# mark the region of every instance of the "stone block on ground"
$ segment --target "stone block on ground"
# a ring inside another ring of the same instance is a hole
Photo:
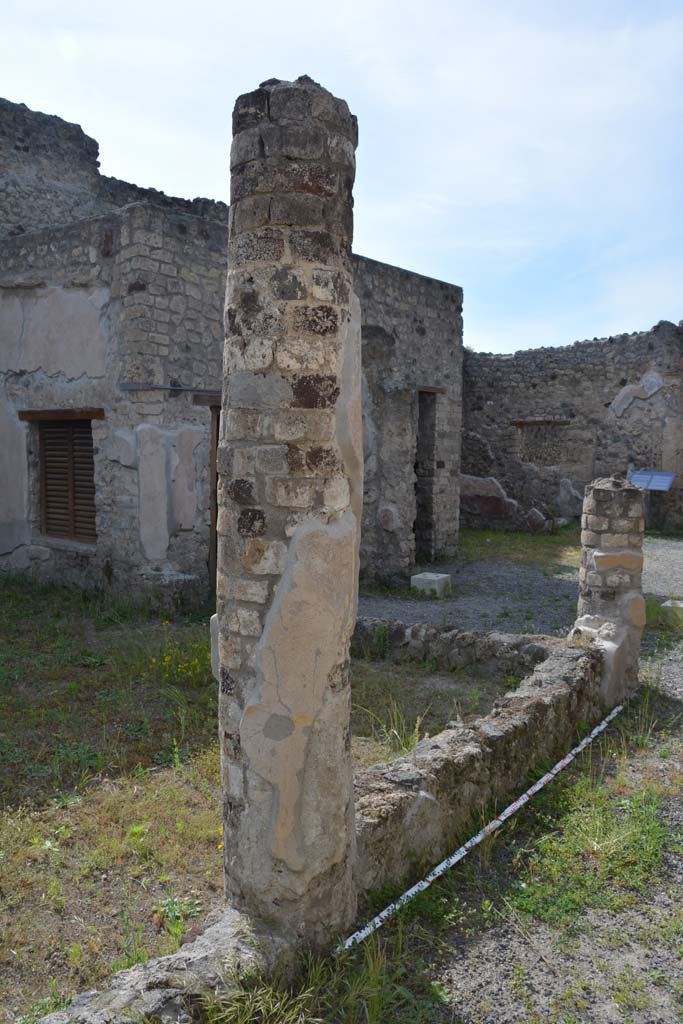
[[[683,622],[683,600],[674,599],[670,599],[662,603],[661,608],[661,612],[664,619],[668,621],[671,625],[680,626]]]
[[[416,590],[424,593],[430,593],[437,597],[444,597],[450,595],[452,582],[450,574],[443,574],[427,572],[411,575],[410,586],[412,590]]]
[[[526,516],[526,522],[528,529],[532,532],[539,532],[544,531],[547,527],[547,523],[546,518],[541,511],[535,508],[529,510]]]

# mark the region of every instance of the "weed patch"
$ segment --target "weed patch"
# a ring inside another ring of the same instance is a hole
[[[3,578],[0,582],[0,805],[10,806],[27,803],[38,805],[66,790],[82,791],[93,780],[159,764],[175,764],[214,740],[216,733],[215,683],[211,674],[207,623],[155,617],[149,608],[109,602],[73,588],[42,585],[27,579]]]
[[[410,950],[404,954],[400,940],[390,946],[375,935],[361,947],[335,959],[309,959],[304,962],[301,975],[295,986],[256,978],[242,979],[235,994],[224,1002],[206,1003],[206,1024],[326,1024],[432,1024],[435,1012],[445,1001],[444,995],[437,985],[426,980],[419,984],[409,978]]]

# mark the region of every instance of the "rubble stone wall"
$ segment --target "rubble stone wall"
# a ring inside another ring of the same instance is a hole
[[[450,626],[434,626],[423,624],[406,624],[398,620],[364,618],[357,619],[352,640],[352,654],[357,657],[417,661],[433,661],[447,669],[459,669],[473,664],[489,670],[496,676],[524,674],[549,655],[551,648],[562,642],[546,636],[508,634],[493,632],[488,633],[454,629]]]
[[[515,690],[498,699],[489,715],[421,740],[411,753],[388,764],[359,769],[355,774],[356,810],[356,876],[359,893],[420,877],[471,835],[478,813],[497,806],[525,789],[531,772],[540,764],[561,758],[575,742],[578,728],[596,724],[608,709],[601,696],[602,654],[559,644]]]
[[[48,227],[96,217],[133,202],[147,201],[184,213],[227,221],[227,208],[224,204],[202,199],[192,201],[170,197],[154,189],[145,189],[99,173],[99,147],[97,142],[85,134],[79,125],[67,122],[58,117],[34,111],[25,106],[0,98],[0,238],[28,233]]]
[[[670,470],[678,475],[671,495],[652,495],[651,513],[656,524],[673,530],[683,527],[683,327],[663,321],[649,331],[555,348],[537,349],[508,356],[466,352],[463,373],[464,401],[461,516],[468,525],[521,526],[528,510],[535,507],[547,515],[580,516],[582,489],[592,478],[634,468]]]

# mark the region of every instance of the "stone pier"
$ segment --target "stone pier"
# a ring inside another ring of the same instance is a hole
[[[640,642],[645,620],[645,607],[641,584],[643,560],[644,505],[643,492],[618,476],[596,480],[586,488],[583,510],[581,539],[582,547],[579,587],[578,615],[574,634],[595,638],[603,651],[605,660],[602,695],[606,706],[613,706],[637,687]]]
[[[234,906],[292,932],[297,941],[323,946],[352,921],[356,903],[352,877],[354,837],[350,734],[349,641],[355,623],[363,472],[360,373],[360,308],[351,286],[352,201],[357,125],[346,104],[305,76],[293,82],[270,80],[237,100],[233,115],[230,222],[223,402],[219,448],[217,632],[226,897]]]

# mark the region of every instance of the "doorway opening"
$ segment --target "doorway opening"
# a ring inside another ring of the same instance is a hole
[[[434,559],[435,548],[434,509],[434,486],[436,439],[436,393],[427,391],[418,391],[418,417],[415,460],[414,468],[415,474],[416,516],[414,525],[416,562],[428,562]]]
[[[217,465],[217,457],[221,407],[212,405],[210,409],[211,417],[210,452],[210,524],[209,557],[208,565],[210,586],[214,595],[216,590],[217,552],[217,492],[218,488]]]

